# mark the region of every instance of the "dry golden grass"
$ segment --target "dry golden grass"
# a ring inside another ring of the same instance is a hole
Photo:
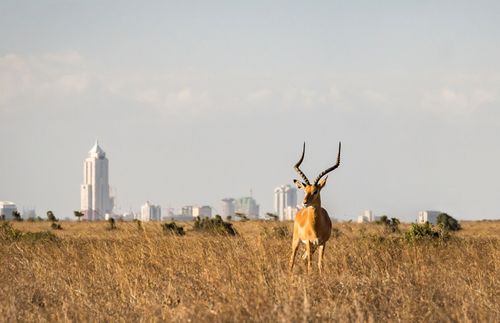
[[[463,222],[463,230],[446,242],[408,244],[397,234],[385,235],[379,225],[333,224],[341,235],[331,239],[326,248],[324,274],[320,277],[316,268],[309,277],[300,261],[292,276],[287,271],[291,243],[290,238],[273,235],[272,227],[280,224],[259,222],[235,223],[240,237],[217,236],[189,231],[192,224],[185,224],[188,233],[182,237],[164,235],[158,223],[148,223],[140,231],[136,223],[117,223],[118,230],[107,230],[108,223],[62,223],[63,230],[52,231],[60,238],[56,241],[36,241],[24,239],[17,241],[0,240],[0,321],[207,321],[224,322],[259,321],[269,322],[326,321],[404,321],[408,322],[451,321],[500,322],[500,222]],[[25,232],[48,230],[49,222],[31,223],[13,223],[14,227]]]

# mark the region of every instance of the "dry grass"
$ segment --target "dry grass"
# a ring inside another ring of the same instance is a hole
[[[492,222],[465,222],[462,230],[447,242],[405,243],[398,234],[388,235],[377,225],[334,224],[341,234],[330,241],[326,248],[324,276],[319,276],[316,268],[309,277],[300,261],[292,276],[287,271],[291,239],[272,228],[277,223],[251,222],[234,224],[240,235],[236,237],[208,235],[190,231],[191,224],[186,224],[187,234],[182,237],[164,234],[158,223],[144,224],[142,230],[134,223],[117,223],[118,230],[108,230],[108,223],[62,223],[63,230],[52,231],[61,239],[35,241],[24,239],[13,241],[0,240],[0,321],[214,321],[218,322],[263,321],[267,322],[328,321],[453,321],[500,322],[500,222]],[[24,231],[48,230],[49,223],[24,223],[13,223],[17,229]]]

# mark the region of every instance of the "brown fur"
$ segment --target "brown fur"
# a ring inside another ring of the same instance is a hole
[[[306,243],[306,251],[308,270],[309,272],[311,268],[311,261],[312,255],[317,248],[319,251],[318,267],[321,273],[325,244],[329,240],[331,233],[331,221],[326,210],[321,207],[320,191],[326,185],[326,178],[315,185],[310,185],[294,180],[295,183],[299,189],[303,189],[305,193],[303,204],[304,208],[299,211],[295,217],[292,244],[292,253],[290,261],[290,269],[292,271],[297,250],[301,241]]]

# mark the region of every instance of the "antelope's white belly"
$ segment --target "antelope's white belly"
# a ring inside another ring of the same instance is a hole
[[[317,245],[319,244],[319,240],[317,239],[313,240],[310,240],[310,241],[313,245]],[[302,240],[301,239],[302,243],[306,244],[307,242],[307,240]]]

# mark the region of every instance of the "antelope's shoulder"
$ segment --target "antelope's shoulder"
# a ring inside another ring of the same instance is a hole
[[[308,222],[308,218],[310,214],[310,212],[312,212],[314,211],[310,208],[303,208],[298,211],[295,217],[295,221],[298,225],[303,226]]]

